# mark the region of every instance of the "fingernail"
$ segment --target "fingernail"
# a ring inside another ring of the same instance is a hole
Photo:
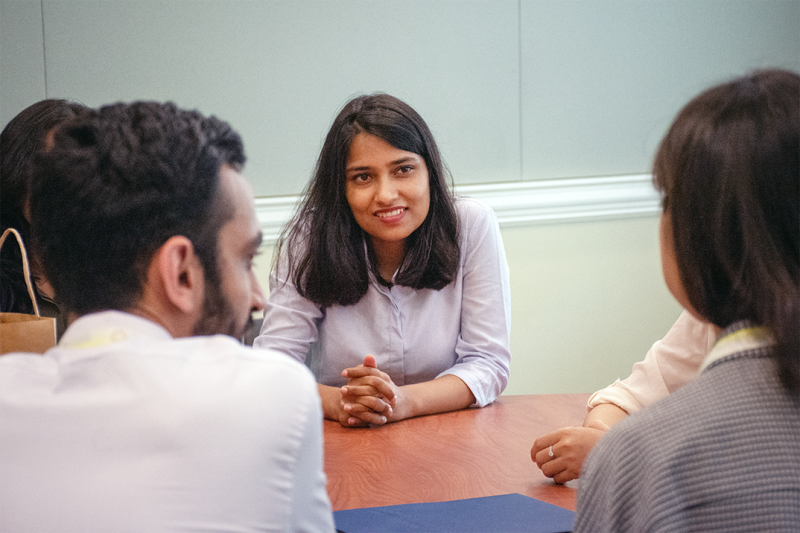
[[[382,422],[385,423],[387,422],[387,418],[385,417],[386,416],[382,417]]]

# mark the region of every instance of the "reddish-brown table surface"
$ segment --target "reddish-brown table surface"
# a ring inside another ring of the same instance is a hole
[[[558,485],[543,475],[530,457],[530,448],[537,437],[564,426],[581,425],[586,413],[586,403],[590,394],[503,395],[490,406],[411,419],[374,428],[342,428],[338,422],[324,420],[325,468],[328,479],[328,491],[334,511],[357,508],[452,500],[515,493],[522,494],[572,510],[576,508],[576,488]]]

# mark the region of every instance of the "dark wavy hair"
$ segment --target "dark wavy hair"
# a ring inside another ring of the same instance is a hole
[[[151,258],[161,245],[172,236],[182,235],[190,239],[205,271],[208,284],[217,282],[216,248],[219,229],[233,215],[234,207],[219,191],[219,168],[225,163],[239,170],[245,161],[241,138],[228,124],[213,117],[207,118],[197,112],[181,110],[171,103],[137,102],[128,104],[119,103],[91,111],[63,125],[57,130],[52,148],[37,155],[33,165],[31,199],[31,222],[35,248],[58,299],[71,311],[80,315],[107,309],[130,309],[141,296]]]
[[[747,320],[770,329],[776,341],[774,351],[779,377],[788,391],[800,393],[800,75],[787,71],[766,69],[705,91],[683,108],[662,141],[654,162],[654,183],[663,195],[663,210],[671,217],[673,238],[679,274],[689,300],[694,309],[718,327],[724,328],[739,320]]]
[[[288,267],[287,279],[291,279],[302,296],[322,306],[356,304],[368,290],[370,269],[379,278],[370,240],[355,220],[346,197],[346,166],[351,144],[356,134],[365,133],[381,138],[395,148],[420,155],[424,159],[429,175],[430,209],[422,225],[407,238],[407,254],[395,278],[395,283],[417,289],[441,289],[454,279],[459,265],[458,223],[450,186],[450,179],[430,129],[419,114],[401,100],[386,94],[380,93],[356,97],[346,104],[334,121],[326,137],[313,177],[306,190],[304,198],[295,215],[283,231],[276,250],[276,259],[285,255],[285,262],[277,260],[275,268]]]
[[[30,242],[30,226],[24,212],[29,197],[28,168],[34,154],[43,148],[48,132],[63,122],[89,109],[81,104],[62,99],[45,99],[24,109],[9,122],[0,134],[0,234],[8,228],[17,229],[27,246]],[[0,254],[0,311],[33,314],[33,307],[24,282],[20,250],[14,239],[10,238],[6,242]],[[39,297],[35,284],[33,290]]]

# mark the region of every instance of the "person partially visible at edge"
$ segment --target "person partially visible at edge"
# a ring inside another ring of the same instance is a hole
[[[250,187],[241,172],[245,160],[241,138],[224,122],[167,104],[139,102],[111,105],[84,114],[58,128],[50,149],[37,155],[32,173],[31,220],[33,246],[58,298],[74,318],[58,345],[41,356],[15,352],[0,358],[0,531],[334,531],[323,468],[321,408],[313,377],[306,367],[279,351],[254,351],[235,340],[247,327],[252,312],[263,308],[264,298],[251,266],[262,239]]]
[[[696,319],[711,324],[719,338],[702,364],[700,376],[671,395],[616,424],[590,453],[582,473],[578,496],[575,531],[796,531],[800,522],[800,318],[800,76],[787,70],[764,70],[709,89],[684,106],[661,143],[654,164],[654,183],[664,199],[660,235],[663,274],[670,292]]]
[[[17,229],[27,246],[30,240],[28,169],[33,156],[45,147],[47,136],[61,123],[89,109],[81,104],[62,99],[45,99],[25,108],[10,121],[0,134],[0,235],[8,228]],[[34,308],[24,280],[20,250],[13,238],[7,241],[0,252],[0,311],[28,314],[34,314]],[[53,297],[53,291],[35,256],[28,250],[34,284],[34,291],[41,316],[56,318],[57,336],[61,336],[66,326],[66,315]]]
[[[306,362],[317,378],[325,417],[350,427],[393,422],[416,416],[487,405],[505,389],[509,373],[510,293],[508,268],[496,217],[488,207],[472,199],[453,197],[439,150],[425,121],[409,105],[387,94],[358,96],[346,104],[330,127],[302,205],[284,230],[276,251],[277,262],[270,276],[270,291],[261,332],[254,342],[254,347],[278,349]]]
[[[664,338],[654,343],[643,360],[634,365],[630,376],[594,393],[590,398],[587,406],[588,412],[582,427],[564,427],[536,439],[531,449],[531,458],[541,469],[544,474],[558,483],[565,483],[579,477],[585,459],[602,436],[617,422],[679,389],[698,375],[702,362],[716,343],[717,333],[711,324],[699,320],[684,310]]]

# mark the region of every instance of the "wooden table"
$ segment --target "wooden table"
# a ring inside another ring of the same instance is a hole
[[[544,395],[503,396],[487,407],[416,418],[373,428],[342,428],[338,422],[324,420],[325,468],[328,479],[328,491],[334,511],[356,508],[452,500],[515,493],[519,493],[572,510],[576,508],[576,491],[575,487],[557,485],[543,475],[530,457],[530,449],[535,438],[561,427],[582,424],[589,394]]]

